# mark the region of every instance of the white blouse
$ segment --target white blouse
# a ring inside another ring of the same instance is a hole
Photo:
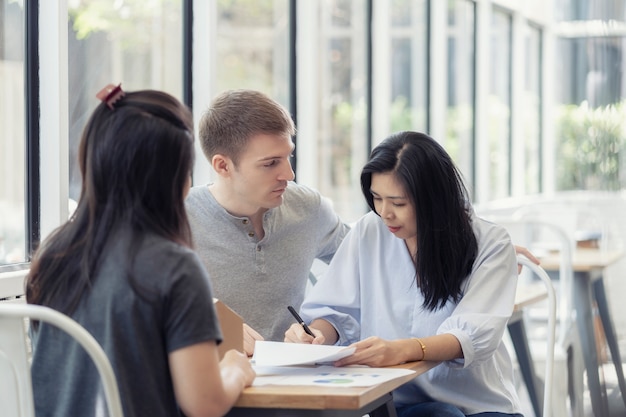
[[[462,297],[458,303],[450,301],[442,308],[433,312],[422,308],[424,299],[415,282],[415,268],[403,240],[395,237],[373,211],[361,218],[345,238],[324,275],[307,295],[301,309],[303,319],[308,322],[321,317],[333,324],[339,335],[338,344],[346,345],[374,335],[389,340],[416,337],[420,338],[443,333],[453,334],[460,341],[464,358],[446,362],[399,388],[393,395],[397,406],[427,401],[443,401],[457,406],[466,414],[485,412],[521,413],[520,402],[515,390],[512,363],[502,338],[513,309],[518,274],[515,250],[505,229],[476,217],[471,220],[478,243],[478,253],[470,275],[466,279],[462,287]]]

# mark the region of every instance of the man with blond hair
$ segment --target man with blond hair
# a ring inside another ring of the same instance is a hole
[[[186,201],[195,247],[209,273],[216,296],[244,318],[244,346],[247,353],[252,354],[255,340],[264,339],[282,341],[286,330],[294,320],[287,310],[288,304],[299,309],[304,295],[311,266],[316,258],[328,263],[349,229],[334,211],[330,202],[313,189],[295,183],[290,158],[294,150],[295,126],[288,112],[284,107],[261,92],[250,90],[230,90],[216,97],[200,121],[199,138],[204,154],[217,175],[214,182],[193,187]]]

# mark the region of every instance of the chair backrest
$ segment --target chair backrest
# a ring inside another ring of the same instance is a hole
[[[514,244],[527,247],[536,255],[540,255],[542,248],[537,246],[537,236],[544,238],[554,239],[557,246],[553,248],[559,251],[559,276],[557,303],[559,325],[558,344],[565,345],[574,324],[573,313],[574,309],[573,292],[573,283],[574,277],[573,264],[574,242],[560,226],[543,220],[492,216],[485,216],[484,218],[505,227],[509,233]]]
[[[536,275],[544,284],[546,288],[548,296],[548,313],[547,332],[546,355],[545,361],[546,367],[545,371],[544,390],[543,417],[550,417],[552,409],[552,395],[554,364],[554,355],[556,340],[556,294],[551,280],[545,270],[528,259],[521,255],[517,255],[518,264],[522,265]]]
[[[121,402],[117,382],[111,365],[104,351],[92,335],[73,319],[61,313],[50,308],[36,305],[0,303],[0,404],[2,404],[2,415],[9,417],[35,417],[27,340],[25,330],[25,319],[36,320],[54,325],[74,338],[85,350],[94,362],[102,381],[110,417],[123,417]]]

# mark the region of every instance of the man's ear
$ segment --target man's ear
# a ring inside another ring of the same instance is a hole
[[[234,168],[234,164],[230,158],[224,155],[220,154],[215,154],[211,159],[211,163],[213,168],[217,174],[223,177],[228,177],[231,173]]]

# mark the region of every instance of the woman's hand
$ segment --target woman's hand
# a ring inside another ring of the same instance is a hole
[[[309,326],[310,330],[314,333],[315,337],[312,336],[306,333],[302,325],[298,323],[293,323],[290,327],[285,333],[284,342],[293,343],[323,344],[326,340],[321,330],[313,327]]]
[[[306,333],[302,325],[298,323],[294,323],[285,333],[284,342],[318,344],[324,344],[331,345],[337,342],[338,338],[337,332],[331,323],[323,319],[315,319],[308,326],[315,336],[314,337]]]
[[[527,248],[520,246],[514,246],[517,255],[522,255],[529,259],[529,260],[537,265],[541,265],[539,259],[534,256]],[[518,274],[521,273],[522,269],[522,265],[518,263]]]
[[[226,352],[223,358],[220,362],[220,368],[222,379],[225,384],[239,385],[243,384],[242,389],[251,385],[255,379],[256,375],[247,356],[233,349]]]
[[[220,362],[219,358],[218,349],[215,341],[206,341],[174,350],[168,355],[169,367],[172,379],[176,400],[185,416],[224,416],[236,401],[244,388],[251,385],[255,377],[255,372],[247,356],[235,350],[228,350]]]
[[[356,348],[355,353],[334,363],[335,366],[344,366],[357,364],[366,365],[374,367],[381,367],[400,364],[408,361],[407,352],[407,340],[397,340],[391,341],[382,339],[378,337],[371,337],[350,345]]]

